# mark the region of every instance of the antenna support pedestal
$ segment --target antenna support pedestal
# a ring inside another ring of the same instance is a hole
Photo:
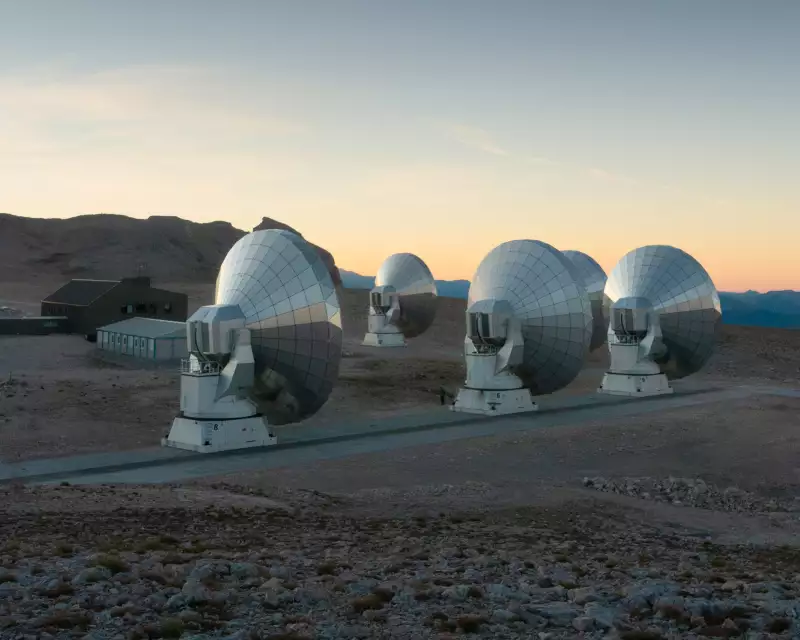
[[[379,333],[367,332],[362,343],[363,346],[380,347],[403,347],[408,346],[402,333]]]
[[[472,353],[466,355],[467,377],[465,386],[459,389],[454,404],[449,407],[452,411],[486,415],[500,415],[534,411],[538,409],[529,390],[523,387],[518,377],[505,370],[498,371],[498,354],[484,354]]]
[[[187,321],[187,339],[191,354],[189,359],[181,361],[181,384],[180,413],[174,420],[168,436],[162,440],[162,445],[199,452],[212,452],[275,445],[277,440],[270,430],[268,423],[248,396],[254,380],[254,358],[249,330],[244,326],[244,317],[238,306],[226,305],[211,305],[200,309]]]
[[[669,386],[667,378],[664,374],[644,375],[631,375],[606,372],[598,392],[606,394],[635,397],[640,397],[671,394],[675,391]]]
[[[467,311],[467,335],[464,342],[467,375],[464,387],[459,390],[454,403],[449,409],[453,411],[486,415],[498,415],[536,411],[538,406],[533,402],[530,391],[513,371],[513,366],[521,360],[523,340],[519,324],[507,302],[494,300],[483,300],[472,304]]]
[[[535,411],[539,408],[533,401],[529,390],[524,388],[508,390],[473,389],[464,387],[459,390],[454,404],[449,406],[452,411],[485,415],[500,415]]]
[[[362,346],[379,347],[406,347],[406,339],[397,324],[401,317],[400,299],[393,286],[380,286],[374,288],[370,294],[370,304],[368,316],[368,330],[362,342]]]
[[[657,361],[670,354],[663,342],[659,318],[648,299],[639,297],[630,297],[617,300],[612,307],[607,338],[611,363],[598,391],[602,393],[635,397],[670,394],[674,393],[666,377]]]
[[[162,439],[162,446],[204,453],[267,446],[277,444],[277,438],[269,433],[264,417],[254,416],[249,418],[232,420],[216,419],[198,419],[179,416],[175,418],[168,437]]]
[[[256,408],[248,399],[229,395],[217,398],[218,390],[224,386],[223,371],[214,363],[206,363],[190,359],[182,363],[181,378],[181,413],[174,420],[168,436],[162,439],[162,446],[166,446],[203,453],[272,445],[278,442],[270,431],[266,419],[258,414]]]
[[[623,344],[611,342],[609,348],[611,359],[611,368],[605,375],[597,392],[613,395],[637,397],[672,394],[673,390],[670,386],[666,375],[660,372],[660,368],[657,364],[643,356],[641,343]]]

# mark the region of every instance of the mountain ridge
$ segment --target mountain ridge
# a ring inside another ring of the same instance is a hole
[[[225,255],[232,245],[247,233],[226,221],[199,223],[172,216],[152,216],[143,219],[117,214],[87,214],[70,218],[29,218],[0,212],[0,282],[19,282],[73,278],[116,279],[141,272],[163,282],[212,282]],[[791,290],[761,292],[750,291],[742,293],[720,292],[724,323],[779,328],[800,328],[800,292]],[[336,283],[348,288],[371,289],[375,278],[338,268],[333,255],[322,247],[313,245],[320,254]],[[440,296],[466,299],[469,288],[468,280],[436,280]],[[253,229],[285,229],[303,235],[288,224],[266,217]]]
[[[224,221],[197,223],[174,216],[152,216],[142,219],[116,214],[90,214],[66,218],[29,218],[0,212],[0,281],[23,281],[27,279],[86,278],[116,279],[140,273],[161,281],[201,282],[214,280],[220,265],[232,245],[247,233]],[[341,283],[334,257],[326,250],[312,243],[325,263],[335,283]],[[303,234],[287,224],[266,217],[252,230],[281,229]]]

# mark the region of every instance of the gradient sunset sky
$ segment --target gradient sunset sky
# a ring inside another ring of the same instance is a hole
[[[34,217],[69,217],[83,213],[114,212],[133,216],[174,215],[198,221],[225,220],[248,231],[265,215],[287,223],[334,254],[340,267],[372,275],[386,256],[399,250],[417,253],[441,279],[470,278],[481,257],[499,242],[526,237],[591,254],[609,271],[626,251],[645,244],[674,244],[699,258],[721,290],[800,288],[800,3],[795,0],[393,0],[0,0],[0,211]]]

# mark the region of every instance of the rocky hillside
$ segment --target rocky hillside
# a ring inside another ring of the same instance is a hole
[[[114,279],[135,274],[140,268],[156,280],[175,282],[210,282],[215,279],[218,268],[231,246],[246,233],[227,222],[196,223],[175,217],[161,216],[140,219],[108,214],[87,215],[64,219],[39,219],[0,214],[0,281],[13,282],[77,277]],[[333,256],[322,248],[317,248],[336,282],[340,280]],[[265,217],[256,229],[284,229],[297,232],[287,225]]]

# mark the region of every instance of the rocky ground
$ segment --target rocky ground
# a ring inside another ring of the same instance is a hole
[[[787,498],[775,496],[765,497],[734,486],[720,488],[710,484],[701,478],[678,478],[670,477],[665,479],[647,478],[626,478],[608,479],[600,477],[590,478],[586,477],[583,482],[584,486],[595,490],[680,506],[688,506],[726,512],[743,513],[787,513],[800,514],[800,495]]]
[[[54,488],[7,489],[0,510],[0,638],[256,638],[289,639],[486,637],[491,638],[629,638],[788,637],[800,631],[800,553],[791,549],[718,544],[677,533],[668,534],[628,518],[625,512],[583,500],[551,508],[534,507],[422,516],[368,517],[350,509],[347,499],[311,492],[285,492],[262,496],[244,488],[222,487],[192,493],[180,488]]]

